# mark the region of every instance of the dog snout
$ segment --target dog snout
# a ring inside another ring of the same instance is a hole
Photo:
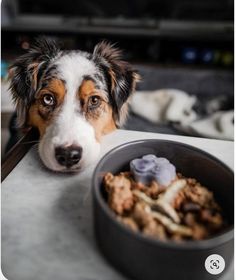
[[[57,161],[60,165],[65,166],[68,168],[78,163],[80,160],[82,156],[82,149],[80,146],[76,146],[72,145],[73,146],[66,147],[62,146],[58,147],[55,148],[55,157]]]

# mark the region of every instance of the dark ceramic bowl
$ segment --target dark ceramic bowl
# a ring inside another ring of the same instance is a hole
[[[233,172],[225,165],[217,159],[205,152],[188,145],[172,141],[158,140],[141,140],[122,145],[112,150],[103,157],[97,166],[93,176],[94,229],[97,242],[103,254],[115,267],[126,275],[133,279],[152,280],[171,280],[175,279],[180,280],[195,280],[216,279],[222,276],[230,265],[233,255],[234,183]],[[133,159],[142,156],[146,154],[154,154],[160,157],[165,157],[176,166],[177,171],[188,177],[193,177],[213,191],[216,199],[222,207],[230,224],[227,230],[211,238],[200,241],[188,241],[181,243],[176,243],[172,241],[162,242],[145,236],[140,233],[135,233],[125,226],[116,220],[114,214],[107,205],[106,198],[102,185],[103,176],[107,171],[116,174],[122,171],[129,170],[129,162]],[[204,265],[206,258],[212,254],[219,254],[225,259],[225,269],[220,275],[212,275],[207,272]]]

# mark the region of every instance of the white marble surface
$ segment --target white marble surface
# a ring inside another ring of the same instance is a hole
[[[78,175],[66,175],[50,172],[45,169],[38,158],[36,148],[32,148],[23,159],[2,183],[2,271],[6,278],[10,280],[119,280],[126,279],[108,264],[100,254],[96,246],[93,236],[91,206],[91,187],[90,182],[94,165],[85,172]],[[103,139],[101,156],[115,146],[129,141],[141,139],[167,139],[186,143],[200,148],[212,154],[224,162],[233,169],[233,142],[156,134],[149,133],[119,130],[107,136]],[[231,268],[223,280],[233,280],[233,269]]]

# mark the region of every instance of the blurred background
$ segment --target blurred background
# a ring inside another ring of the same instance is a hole
[[[105,39],[114,43],[120,48],[124,50],[124,58],[130,61],[142,76],[142,81],[138,86],[137,98],[131,104],[131,113],[124,127],[125,129],[194,136],[233,140],[233,91],[234,85],[233,74],[234,56],[233,52],[234,30],[234,0],[199,0],[195,1],[183,0],[121,0],[117,1],[103,0],[69,0],[65,1],[57,0],[3,0],[1,10],[2,44],[1,69],[1,83],[2,151],[3,156],[10,135],[9,130],[9,122],[14,110],[8,90],[7,69],[10,63],[29,48],[31,43],[36,36],[45,35],[63,43],[63,49],[78,49],[91,52],[97,42]],[[10,128],[12,134],[16,133],[13,123]],[[143,100],[147,100],[144,107]]]

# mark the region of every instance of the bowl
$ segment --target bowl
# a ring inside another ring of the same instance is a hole
[[[100,250],[109,262],[125,275],[133,279],[144,280],[171,280],[175,279],[184,280],[195,280],[216,279],[222,276],[229,267],[233,257],[233,238],[234,206],[234,176],[232,171],[223,163],[211,155],[203,151],[192,146],[172,141],[160,140],[142,140],[127,143],[117,147],[110,151],[101,159],[96,168],[93,175],[93,201],[95,237]],[[129,163],[132,159],[140,157],[146,154],[154,154],[160,157],[165,157],[176,166],[177,171],[182,173],[185,177],[191,177],[195,178],[213,192],[217,201],[222,207],[229,222],[229,227],[222,232],[208,239],[197,241],[189,241],[178,243],[171,241],[164,242],[144,236],[142,233],[136,233],[132,231],[124,225],[117,221],[113,212],[109,207],[106,200],[106,196],[102,185],[103,177],[106,172],[110,172],[116,174],[120,172],[129,170]],[[205,268],[205,261],[208,256],[213,254],[217,254],[223,257],[225,261],[225,267],[224,271],[217,275],[213,275],[207,272]]]

